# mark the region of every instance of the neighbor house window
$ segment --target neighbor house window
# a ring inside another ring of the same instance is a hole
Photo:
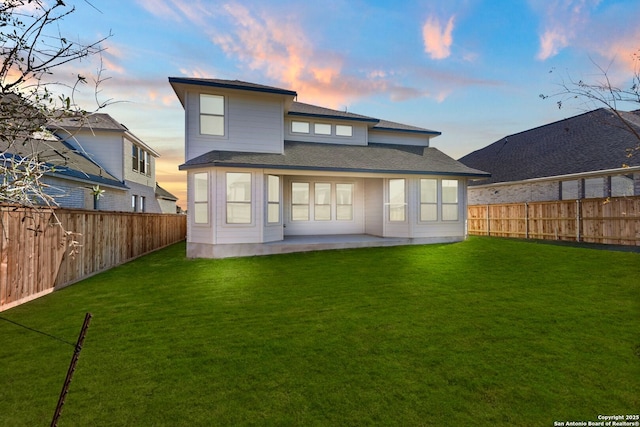
[[[350,137],[353,135],[353,127],[350,125],[336,125],[336,134],[337,136]]]
[[[139,157],[138,159],[139,154],[139,150],[137,146],[133,145],[132,146],[132,167],[133,171],[138,171],[139,169]]]
[[[296,121],[292,121],[291,124],[291,131],[294,133],[304,133],[308,134],[310,131],[310,126],[309,122]]]
[[[405,179],[389,179],[389,220],[395,222],[401,222],[405,221],[406,215],[406,204],[405,183]]]
[[[442,182],[442,220],[447,221],[457,221],[459,217],[458,194],[458,180],[448,180],[444,179]]]
[[[144,196],[140,196],[139,199],[139,212],[145,212],[146,210],[146,199]]]
[[[605,189],[605,182],[603,177],[598,177],[594,178],[588,178],[584,180],[584,184],[585,198],[600,198],[604,197]]]
[[[338,183],[336,186],[336,220],[349,221],[353,219],[353,199],[354,185],[350,184]]]
[[[224,114],[225,108],[224,101],[224,97],[219,95],[200,94],[200,133],[204,135],[224,136],[225,134]]]
[[[131,207],[133,212],[136,212],[137,210],[138,203],[137,198],[139,198],[135,195],[132,195],[131,198]]]
[[[318,183],[318,182],[314,184],[314,219],[318,221],[326,221],[331,220],[331,183]]]
[[[578,180],[573,180],[569,181],[561,181],[561,200],[568,200],[579,199],[579,184]]]
[[[438,218],[437,191],[437,187],[438,181],[435,179],[420,179],[420,221],[436,221]]]
[[[294,182],[292,184],[292,198],[291,217],[292,221],[309,221],[309,199],[310,201],[309,192],[310,191],[309,184],[310,183]]]
[[[194,223],[199,224],[204,224],[208,223],[208,200],[209,196],[208,185],[208,173],[196,173],[194,176],[194,203],[193,207],[194,211]]]
[[[227,200],[226,204],[227,210],[227,224],[247,224],[251,223],[251,209],[252,205],[251,188],[251,173],[233,173],[229,172],[226,174],[227,182]]]
[[[331,135],[331,124],[318,123],[314,123],[314,133],[318,135]]]
[[[627,175],[616,175],[611,177],[611,196],[615,197],[634,196],[634,189],[633,174]]]
[[[267,222],[272,224],[280,222],[280,177],[272,175],[268,175],[267,182]]]

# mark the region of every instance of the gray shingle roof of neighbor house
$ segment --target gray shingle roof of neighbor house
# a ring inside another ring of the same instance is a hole
[[[127,189],[126,185],[107,172],[96,163],[80,152],[79,152],[65,142],[55,137],[48,137],[46,138],[35,138],[31,139],[24,144],[14,144],[10,147],[11,151],[5,155],[17,156],[20,158],[28,158],[37,152],[38,159],[55,168],[51,175],[65,177],[95,184],[104,185],[122,189]],[[0,141],[0,151],[5,151],[9,148],[6,141]]]
[[[625,164],[629,166],[640,166],[640,152],[628,158],[628,150],[639,146],[640,140],[627,129],[612,110],[602,108],[505,137],[484,148],[471,153],[458,160],[466,165],[490,172],[492,177],[471,184],[476,185],[514,181],[622,168]],[[619,113],[640,133],[640,111]]]
[[[163,188],[157,183],[156,182],[155,193],[156,197],[161,199],[173,201],[177,201],[179,199],[178,198]]]
[[[284,154],[217,151],[212,151],[190,160],[179,167],[182,170],[212,166],[277,169],[320,171],[383,173],[391,174],[430,174],[455,176],[486,177],[487,173],[466,166],[444,154],[435,148],[430,147],[386,144],[370,144],[366,146],[285,141],[284,146]]]

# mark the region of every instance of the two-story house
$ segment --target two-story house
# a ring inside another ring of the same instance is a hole
[[[72,194],[81,190],[84,194],[84,203],[77,197],[65,197],[61,195],[55,198],[61,206],[116,211],[127,211],[157,213],[176,213],[176,197],[157,185],[155,173],[155,161],[159,154],[131,132],[130,130],[107,114],[93,114],[87,117],[66,117],[49,126],[50,130],[73,151],[86,157],[101,167],[107,175],[122,184],[118,187],[106,184],[99,186],[104,191],[98,201],[95,198],[91,186],[79,187],[60,183],[57,187],[61,193]]]
[[[297,102],[295,91],[239,81],[170,77],[169,81],[185,110],[185,162],[179,168],[188,172],[188,256],[217,258],[334,248],[462,241],[466,235],[466,196],[467,180],[487,176],[484,172],[465,166],[429,145],[430,139],[440,132]]]

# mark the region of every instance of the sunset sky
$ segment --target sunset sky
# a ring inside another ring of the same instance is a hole
[[[101,58],[93,57],[56,73],[58,79],[81,74],[92,80],[102,62],[101,101],[113,100],[105,110],[162,155],[157,162],[157,181],[181,199],[177,203],[186,208],[186,175],[177,168],[184,160],[184,112],[168,81],[168,77],[189,77],[238,79],[297,91],[299,101],[437,130],[443,134],[433,140],[433,146],[457,159],[502,137],[584,112],[595,107],[577,102],[558,109],[553,98],[544,100],[538,95],[558,92],[563,81],[597,81],[600,74],[596,65],[606,68],[615,84],[628,85],[633,71],[633,56],[640,48],[640,0],[509,0],[375,1],[353,0],[293,1],[286,0],[214,1],[184,0],[92,0],[75,2],[77,10],[60,24],[60,31],[72,39],[88,42],[113,34],[104,43]],[[83,108],[92,109],[93,89],[87,84],[78,98]]]

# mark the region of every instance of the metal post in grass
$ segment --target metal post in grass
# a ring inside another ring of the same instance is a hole
[[[51,423],[51,427],[56,427],[65,401],[66,395],[68,394],[69,386],[71,382],[84,341],[89,324],[92,317],[92,313],[86,313],[83,325],[81,329],[67,373],[54,415]]]

